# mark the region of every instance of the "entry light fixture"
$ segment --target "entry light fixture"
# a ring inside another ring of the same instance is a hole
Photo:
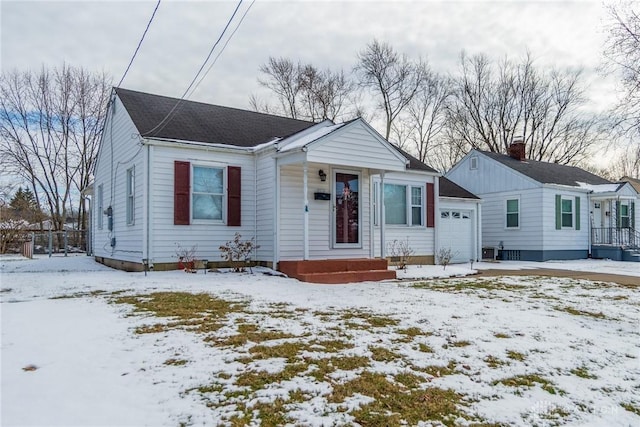
[[[318,173],[319,176],[321,181],[324,182],[325,182],[327,178],[327,175],[321,168]]]

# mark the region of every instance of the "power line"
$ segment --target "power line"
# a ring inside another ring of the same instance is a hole
[[[153,128],[145,133],[146,136],[157,130],[161,130],[166,124],[171,116],[180,104],[184,99],[192,87],[202,71],[209,60],[215,49],[223,37],[228,28],[233,20],[243,0],[240,0],[231,16],[228,20],[223,30],[218,38],[210,50],[205,60],[200,67],[198,71],[185,91],[181,97],[167,115]]]
[[[116,87],[120,87],[133,63],[136,56],[140,48],[153,20],[161,2],[161,0],[158,0],[150,19],[147,24],[147,25],[139,42],[129,63],[122,77]]]
[[[195,86],[191,92],[187,97],[191,96],[206,77],[217,61],[226,48],[228,44],[233,37],[245,18],[249,11],[252,7],[256,0],[253,0],[252,2],[246,10],[236,26],[223,46],[221,50],[214,59],[202,77]]]

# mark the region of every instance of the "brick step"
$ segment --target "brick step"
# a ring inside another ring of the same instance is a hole
[[[396,272],[391,270],[369,270],[365,271],[344,271],[336,272],[314,273],[307,273],[299,274],[293,277],[305,282],[328,284],[339,284],[369,281],[376,281],[387,280],[396,278]]]
[[[295,276],[301,274],[324,273],[361,271],[382,270],[386,270],[388,265],[387,259],[369,259],[363,258],[361,259],[346,259],[324,260],[288,261],[280,261],[278,267],[279,270],[290,276]]]

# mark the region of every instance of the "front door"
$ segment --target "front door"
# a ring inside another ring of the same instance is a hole
[[[334,247],[359,247],[361,244],[360,230],[361,226],[360,221],[359,196],[360,186],[360,174],[352,172],[336,172],[334,176],[334,231]]]

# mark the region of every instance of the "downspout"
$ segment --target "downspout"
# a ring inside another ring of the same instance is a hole
[[[144,258],[146,258],[149,266],[153,265],[151,254],[151,234],[152,230],[151,225],[151,171],[151,153],[152,147],[150,144],[146,144],[147,149],[146,152],[147,156],[146,161],[146,175],[146,202],[145,200],[146,208],[146,243],[145,254]]]
[[[375,258],[375,246],[374,223],[374,209],[369,209],[370,214],[369,223],[369,239],[370,245],[369,256],[371,259]],[[370,170],[368,170],[369,176],[369,206],[371,207],[373,204],[375,189],[373,178],[373,175]]]
[[[591,195],[593,191],[589,191],[587,194],[587,202],[588,224],[588,258],[592,258],[592,229],[593,225],[592,221],[591,204]]]
[[[303,198],[304,202],[303,221],[303,260],[309,260],[309,218],[308,195],[308,164],[306,158],[303,162]]]
[[[440,217],[439,206],[439,177],[434,175],[434,264],[438,263],[437,257],[440,244],[439,239],[439,221]]]
[[[276,181],[274,195],[274,208],[273,231],[273,262],[272,269],[277,270],[279,258],[279,249],[278,245],[279,237],[279,228],[280,206],[279,200],[280,180],[281,182],[280,173],[280,169],[278,157],[274,158],[275,165],[276,177]]]
[[[385,248],[385,221],[384,192],[384,180],[385,172],[383,169],[380,173],[381,178],[379,192],[379,196],[380,216],[379,214],[380,222],[380,253],[381,259],[386,259]]]
[[[253,155],[254,161],[254,205],[253,209],[254,213],[254,238],[256,243],[256,247],[253,261],[255,262],[259,256],[259,244],[257,232],[258,230],[258,213],[257,215],[258,198],[257,194],[258,192],[258,180],[257,175],[258,177],[257,162],[257,155],[254,151]]]
[[[476,223],[477,227],[476,228],[476,252],[477,252],[476,256],[476,260],[479,261],[482,259],[482,211],[481,202],[477,202],[476,217]]]

